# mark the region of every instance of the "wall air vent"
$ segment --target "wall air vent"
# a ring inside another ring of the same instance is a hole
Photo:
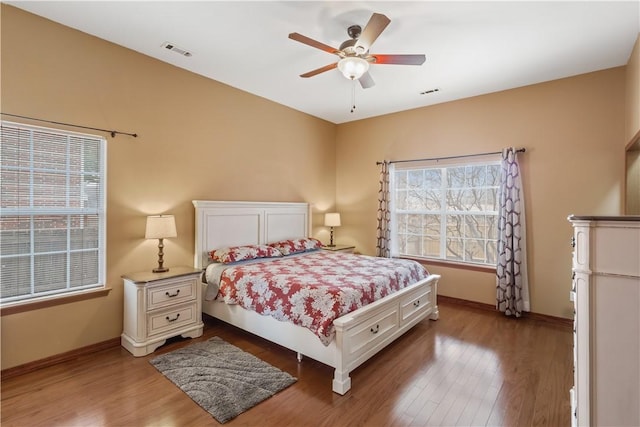
[[[440,91],[440,89],[438,88],[434,88],[432,89],[431,89],[420,92],[421,95],[425,95],[435,93]]]
[[[179,47],[174,44],[169,42],[162,43],[162,47],[177,53],[186,57],[188,57],[192,56],[192,53],[184,49]]]

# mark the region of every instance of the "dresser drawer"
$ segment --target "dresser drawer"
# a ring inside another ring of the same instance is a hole
[[[169,306],[196,299],[197,285],[197,278],[183,278],[179,280],[169,281],[157,286],[147,288],[147,310],[149,311],[163,307]]]
[[[197,304],[195,301],[191,303],[175,307],[173,306],[168,309],[147,314],[147,330],[148,336],[151,336],[164,333],[173,329],[181,328],[187,325],[198,323],[197,312],[198,314]]]
[[[432,289],[429,285],[428,287],[422,287],[404,296],[400,302],[400,320],[402,325],[416,318],[428,311],[433,307],[432,300],[433,298],[432,293]]]
[[[592,264],[591,269],[596,273],[626,275],[636,277],[640,276],[640,227],[631,228],[630,226],[617,225],[616,227],[597,227],[593,230],[592,243],[595,247],[591,251]]]
[[[348,340],[351,344],[349,351],[351,355],[350,358],[356,358],[374,348],[398,330],[398,313],[397,306],[395,306],[375,314],[371,318],[356,326],[347,332]]]

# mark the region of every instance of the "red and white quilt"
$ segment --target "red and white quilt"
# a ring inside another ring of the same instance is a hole
[[[427,277],[428,273],[424,267],[415,261],[383,258],[324,251],[315,251],[296,256],[290,256],[249,264],[230,266],[223,271],[219,280],[219,298],[230,304],[238,304],[244,308],[307,328],[317,335],[324,344],[328,345],[335,335],[333,320]]]

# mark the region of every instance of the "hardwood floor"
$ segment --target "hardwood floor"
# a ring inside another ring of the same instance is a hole
[[[227,423],[231,426],[452,426],[500,425],[507,426],[570,426],[569,390],[572,384],[572,335],[569,327],[530,319],[510,319],[496,313],[444,302],[440,306],[440,321],[423,321],[376,356],[352,373],[352,390],[343,396],[331,392],[332,369],[308,358],[298,364],[294,353],[211,318],[207,318],[204,336],[195,340],[173,340],[147,357],[135,358],[122,348],[108,349],[67,362],[2,381],[0,421],[3,427],[14,426],[215,426],[220,424],[155,369],[148,361],[158,354],[214,336],[218,336],[298,378],[298,382]]]

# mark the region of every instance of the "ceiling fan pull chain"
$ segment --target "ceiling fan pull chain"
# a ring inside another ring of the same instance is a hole
[[[354,112],[356,108],[355,101],[355,79],[352,79],[352,95],[351,99],[352,103],[352,107],[350,111],[352,113]]]

